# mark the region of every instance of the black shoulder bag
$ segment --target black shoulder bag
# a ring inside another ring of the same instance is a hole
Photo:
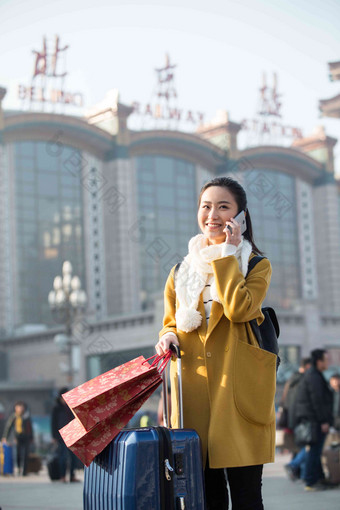
[[[260,348],[273,353],[277,356],[277,370],[280,363],[280,359],[278,355],[279,351],[278,339],[280,334],[280,330],[278,320],[274,309],[270,307],[265,307],[261,309],[264,316],[264,320],[259,326],[256,319],[249,321],[253,332],[258,342]],[[259,262],[266,257],[256,256],[249,261],[248,269],[246,277],[247,277],[249,273],[256,265]]]

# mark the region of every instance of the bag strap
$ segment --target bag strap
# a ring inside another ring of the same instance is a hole
[[[264,349],[264,346],[260,329],[256,319],[251,319],[249,323],[254,334],[258,342],[260,348]],[[262,260],[267,257],[265,257],[257,255],[256,256],[252,258],[249,262],[247,271],[246,278],[253,268]]]
[[[267,258],[259,255],[255,255],[252,259],[251,258],[248,264],[248,268],[246,276],[247,277],[251,270],[262,260]]]
[[[277,317],[274,309],[270,307],[266,307],[265,309],[267,312],[270,318],[276,332],[277,338],[279,338],[280,334],[280,329]]]
[[[270,318],[275,330],[277,336],[278,338],[280,334],[280,330],[276,314],[274,309],[270,307],[267,307],[262,310],[266,310]],[[257,264],[259,262],[265,258],[267,257],[259,256],[254,256],[249,262],[248,266],[248,270],[246,276],[247,277],[249,273]],[[250,320],[251,326],[254,326],[257,330],[259,327],[255,319],[254,318],[251,322]]]
[[[256,319],[253,319],[249,321],[249,323],[257,341],[261,349],[264,349],[264,345],[261,333],[261,331]]]

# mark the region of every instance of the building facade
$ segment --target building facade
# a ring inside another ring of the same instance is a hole
[[[85,316],[74,325],[74,337],[79,341],[76,384],[143,350],[147,354],[155,343],[162,316],[162,289],[171,268],[186,254],[188,241],[198,230],[196,218],[198,192],[206,181],[218,175],[229,175],[240,181],[246,189],[257,244],[273,264],[273,275],[267,302],[277,310],[281,326],[281,356],[287,371],[313,348],[322,345],[330,349],[334,366],[340,362],[340,271],[340,232],[339,185],[334,176],[333,147],[337,141],[320,130],[310,137],[295,142],[290,148],[271,146],[254,147],[239,151],[236,137],[241,126],[226,119],[218,125],[203,126],[194,134],[168,130],[130,131],[127,120],[133,109],[115,101],[95,110],[85,119],[60,114],[0,111],[0,361],[6,368],[1,375],[3,390],[13,388],[13,381],[25,383],[36,381],[55,387],[64,383],[60,365],[63,361],[53,340],[60,327],[53,322],[47,300],[55,276],[60,274],[63,260],[70,260],[88,295],[88,308]],[[28,324],[47,328],[40,333],[27,334]]]

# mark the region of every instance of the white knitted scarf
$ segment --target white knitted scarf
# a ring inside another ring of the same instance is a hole
[[[207,238],[202,234],[198,234],[189,241],[189,252],[183,260],[175,277],[175,288],[176,294],[179,304],[176,314],[176,324],[178,329],[185,332],[189,332],[195,330],[201,325],[202,317],[200,313],[197,309],[199,301],[200,295],[204,288],[207,280],[213,272],[211,261],[222,257],[222,248],[224,243],[213,245],[207,245]],[[241,242],[237,247],[235,255],[238,261],[240,270],[245,277],[247,273],[249,257],[252,251],[252,247],[250,243],[242,238]],[[217,291],[214,279],[211,284],[211,296],[214,301],[220,302]]]

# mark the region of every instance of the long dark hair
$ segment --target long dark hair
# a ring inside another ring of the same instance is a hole
[[[202,196],[206,189],[213,186],[225,187],[231,192],[237,203],[238,207],[238,213],[240,213],[243,209],[246,213],[246,223],[247,229],[243,235],[246,240],[251,243],[253,252],[259,255],[263,255],[263,252],[258,249],[254,241],[253,236],[253,232],[251,219],[248,207],[247,206],[247,200],[246,193],[243,187],[235,180],[229,177],[216,177],[205,184],[201,189],[198,201],[198,208],[200,205]]]

